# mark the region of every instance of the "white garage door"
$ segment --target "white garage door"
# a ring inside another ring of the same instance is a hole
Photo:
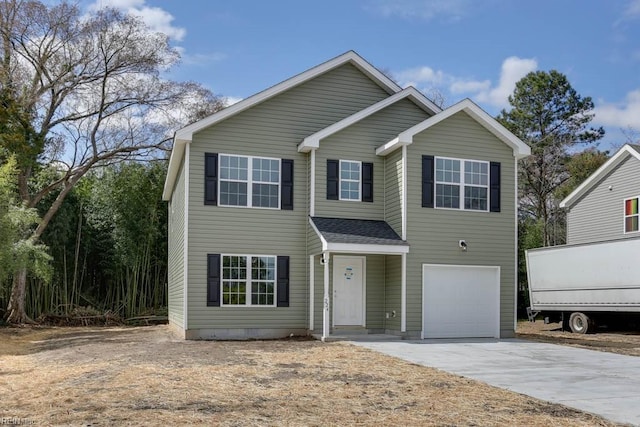
[[[423,264],[423,338],[451,338],[492,337],[499,338],[499,296],[500,268],[485,266],[460,266]]]

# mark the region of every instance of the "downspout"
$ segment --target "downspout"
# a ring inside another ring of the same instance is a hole
[[[190,189],[189,184],[190,178],[189,173],[190,175],[190,141],[185,143],[184,167],[185,185],[184,228],[183,235],[184,233],[183,273],[183,283],[184,281],[183,290],[183,327],[185,334],[188,329],[188,258],[189,253],[188,248],[189,226],[189,193]]]
[[[401,212],[402,220],[402,240],[406,241],[407,237],[407,146],[403,144],[402,149],[402,191],[401,206],[402,214]],[[407,289],[406,276],[407,262],[406,253],[401,254],[401,331],[402,333],[406,332],[406,297]]]
[[[315,214],[315,177],[316,173],[315,162],[315,154],[316,150],[312,148],[310,155],[311,162],[310,173],[310,191],[309,210],[309,214],[312,218]]]

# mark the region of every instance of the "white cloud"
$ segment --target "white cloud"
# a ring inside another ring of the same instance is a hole
[[[640,129],[640,89],[637,89],[627,94],[624,101],[619,103],[609,103],[602,101],[598,103],[594,109],[595,116],[593,121],[604,126],[614,126],[622,128],[629,128]]]
[[[500,108],[508,107],[508,96],[514,92],[516,82],[530,72],[537,70],[537,61],[533,59],[519,58],[514,56],[505,59],[502,64],[497,86],[493,86],[490,79],[478,80],[457,76],[426,66],[409,69],[396,73],[397,78],[403,87],[414,86],[426,93],[435,90],[439,92],[447,91],[452,95],[461,96],[468,96],[477,102]]]
[[[367,6],[367,10],[385,17],[399,17],[405,19],[413,19],[430,20],[438,16],[441,16],[453,20],[458,20],[467,13],[470,0],[377,0]]]
[[[235,97],[227,96],[229,97],[225,97],[224,103],[225,107],[227,107],[239,102],[243,100],[243,98]]]
[[[491,86],[490,80],[478,81],[465,81],[461,80],[459,81],[454,81],[450,86],[450,90],[452,94],[462,94],[469,93],[484,92],[489,90]]]
[[[213,62],[217,62],[226,59],[227,55],[221,52],[201,53],[190,54],[185,51],[184,48],[180,48],[179,51],[181,55],[182,62],[187,65],[205,65]]]
[[[143,22],[147,25],[154,31],[160,32],[165,34],[170,38],[177,41],[182,41],[186,34],[186,29],[179,27],[173,25],[174,16],[162,8],[156,7],[151,7],[146,5],[146,0],[95,0],[97,1],[89,6],[89,10],[95,11],[105,7],[112,7],[141,18]]]
[[[640,0],[631,0],[628,4],[626,9],[625,10],[625,17],[628,18],[634,17],[636,16],[640,16]]]
[[[422,67],[414,68],[402,71],[396,75],[400,83],[401,81],[403,86],[414,86],[420,84],[440,85],[441,84],[450,78],[443,72],[439,70],[434,70],[426,65]]]
[[[492,88],[484,88],[475,94],[475,100],[482,103],[487,103],[495,107],[504,108],[508,106],[508,97],[513,93],[516,83],[527,74],[537,69],[537,61],[534,59],[524,59],[513,56],[504,60],[501,69],[499,81],[497,86]],[[467,84],[472,83],[480,83],[478,86],[486,85],[486,82],[467,82]]]

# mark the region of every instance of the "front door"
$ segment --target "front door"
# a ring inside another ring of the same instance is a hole
[[[333,256],[333,301],[334,313],[333,322],[334,326],[365,326],[365,284],[364,280],[365,268],[365,257],[343,256]]]

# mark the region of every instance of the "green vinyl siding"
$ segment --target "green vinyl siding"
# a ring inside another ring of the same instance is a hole
[[[640,233],[624,233],[624,199],[640,196],[640,160],[630,156],[621,162],[618,166],[598,182],[579,200],[573,204],[567,214],[567,244],[573,244],[588,243],[615,239],[640,237]]]
[[[401,331],[401,277],[402,257],[397,255],[395,256],[386,256],[385,263],[385,278],[386,282],[385,293],[385,312],[389,313],[396,312],[396,316],[385,319],[385,329],[389,331]]]
[[[515,260],[516,213],[515,208],[515,161],[512,149],[498,139],[465,113],[460,112],[415,136],[413,144],[408,147],[408,240],[411,246],[407,259],[407,332],[419,332],[422,327],[422,264],[476,265],[501,266],[500,312],[501,337],[514,336]],[[501,162],[501,212],[481,212],[426,208],[421,208],[421,155],[428,155]],[[458,246],[459,239],[467,240],[468,252],[462,252]]]
[[[308,263],[307,244],[308,212],[308,167],[307,154],[297,153],[297,146],[303,138],[388,96],[386,92],[351,65],[347,64],[315,78],[195,134],[190,149],[189,247],[188,298],[189,329],[263,328],[268,329],[306,329],[308,324]],[[208,152],[269,157],[294,160],[294,209],[290,211],[204,205],[204,155]],[[284,255],[290,257],[290,307],[206,307],[206,255],[210,253],[260,255]]]
[[[184,328],[184,252],[185,200],[185,181],[184,160],[179,172],[168,208],[169,212],[168,258],[168,317],[171,324]]]
[[[384,329],[385,294],[385,255],[366,255],[366,328],[380,330]]]
[[[385,196],[384,219],[394,230],[398,235],[402,236],[402,181],[403,177],[402,162],[402,149],[398,149],[385,157],[384,183],[385,187]]]
[[[384,220],[385,201],[385,158],[375,154],[375,149],[396,137],[401,132],[429,117],[425,112],[408,99],[403,99],[384,109],[320,141],[320,147],[316,153],[316,159],[315,216],[380,220]],[[374,167],[373,176],[374,180],[373,185],[374,191],[372,203],[355,201],[327,200],[326,194],[327,176],[327,159],[342,160],[352,160],[373,163]]]

